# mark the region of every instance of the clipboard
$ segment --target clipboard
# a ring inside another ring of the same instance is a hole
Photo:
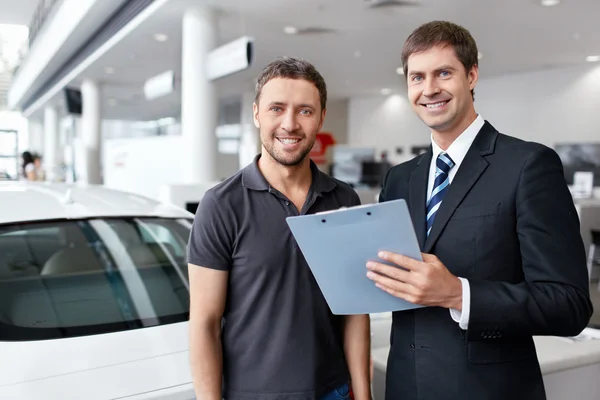
[[[382,250],[398,253],[422,261],[421,253],[408,208],[405,200],[401,199],[388,202],[351,207],[316,214],[288,217],[286,221],[320,288],[333,314],[340,315],[366,314],[407,310],[422,307],[391,295],[375,286],[374,282],[367,277],[366,262],[371,261],[383,261],[376,255]]]

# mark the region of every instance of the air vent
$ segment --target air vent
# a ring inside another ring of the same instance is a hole
[[[330,28],[316,27],[311,27],[299,28],[291,26],[284,27],[284,33],[291,35],[310,35],[323,34],[332,33],[336,31]]]
[[[307,27],[309,28],[300,29],[300,34],[320,34],[333,33],[334,31],[333,29],[318,27]]]
[[[398,7],[410,7],[418,5],[418,1],[404,0],[365,0],[365,1],[370,9],[376,9]]]

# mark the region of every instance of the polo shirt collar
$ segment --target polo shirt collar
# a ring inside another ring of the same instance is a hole
[[[254,159],[252,163],[245,167],[242,171],[242,185],[247,189],[259,191],[266,191],[270,189],[270,185],[261,172],[258,166],[258,161],[261,155],[259,154]],[[315,191],[320,194],[328,192],[332,190],[337,186],[334,180],[326,174],[319,170],[318,166],[310,159],[310,165],[312,173],[313,182],[312,185]]]

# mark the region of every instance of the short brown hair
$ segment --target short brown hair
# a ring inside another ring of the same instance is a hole
[[[312,64],[302,59],[291,57],[281,57],[268,64],[263,70],[257,79],[255,90],[256,94],[255,101],[258,105],[261,95],[262,89],[267,82],[275,78],[302,79],[314,84],[318,90],[320,98],[321,111],[326,108],[327,96],[327,91],[325,82],[322,76]]]
[[[452,46],[458,59],[463,65],[467,74],[474,66],[478,65],[478,51],[476,42],[468,30],[461,26],[451,22],[443,21],[433,21],[422,25],[412,32],[405,42],[401,56],[401,60],[405,75],[407,75],[408,69],[408,57],[414,53],[425,51],[437,46]],[[474,99],[474,91],[471,91]]]

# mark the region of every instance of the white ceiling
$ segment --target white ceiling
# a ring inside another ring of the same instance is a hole
[[[0,24],[17,25],[22,25],[29,26],[32,17],[39,0],[20,0],[17,2],[14,0],[0,0]],[[0,109],[4,109],[6,106],[6,96],[12,80],[12,73],[9,71],[0,71]],[[0,41],[9,41],[14,38],[9,37],[2,37],[0,34]],[[4,52],[3,46],[0,44],[0,53]]]
[[[179,115],[179,93],[149,102],[141,96],[144,80],[173,68],[179,77],[181,61],[181,23],[184,10],[191,5],[211,4],[220,8],[219,27],[220,42],[224,43],[243,35],[255,37],[255,59],[253,68],[218,81],[219,93],[224,97],[253,90],[253,80],[264,65],[277,56],[286,55],[303,57],[314,63],[325,77],[331,98],[378,94],[383,87],[403,92],[403,78],[396,74],[403,42],[412,30],[422,23],[436,19],[451,20],[468,28],[475,37],[483,57],[480,61],[480,79],[517,72],[584,64],[586,56],[600,53],[600,0],[563,0],[557,7],[542,7],[537,0],[415,0],[415,5],[389,8],[368,9],[369,0],[195,0],[172,0],[98,60],[74,82],[75,87],[84,77],[96,79],[104,84],[105,118],[148,119]],[[285,26],[328,28],[334,32],[324,34],[293,36],[282,33]],[[152,39],[155,32],[169,35],[169,40],[161,44]],[[114,68],[114,74],[105,73],[105,67]],[[525,94],[536,88],[523,88]]]
[[[10,24],[29,25],[35,9],[40,0],[0,0],[0,24]]]

